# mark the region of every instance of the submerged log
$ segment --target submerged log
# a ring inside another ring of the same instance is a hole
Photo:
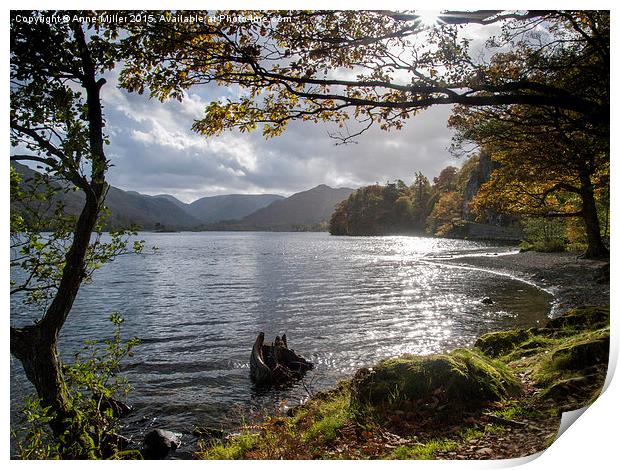
[[[274,342],[270,344],[265,344],[265,336],[263,332],[260,332],[254,344],[251,355],[250,364],[250,374],[253,381],[260,385],[275,385],[285,383],[300,377],[308,370],[313,369],[313,364],[294,352],[294,350],[288,348],[286,335],[276,337]]]

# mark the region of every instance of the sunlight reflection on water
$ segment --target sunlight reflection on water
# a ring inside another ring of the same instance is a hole
[[[508,249],[467,241],[409,237],[332,237],[323,233],[200,233],[140,234],[148,246],[157,245],[160,249],[154,254],[121,258],[97,272],[93,284],[82,287],[60,343],[67,359],[85,338],[99,338],[112,333],[106,318],[111,311],[119,310],[125,317],[125,334],[142,338],[143,342],[124,370],[135,389],[130,398],[137,410],[132,418],[134,427],[146,426],[155,417],[160,426],[187,430],[197,423],[228,426],[238,420],[241,413],[276,404],[301,402],[307,395],[306,387],[316,391],[330,386],[362,366],[368,366],[384,358],[405,353],[428,354],[470,344],[483,332],[509,326],[532,326],[545,319],[550,307],[550,295],[528,284],[481,270],[469,270],[427,262],[429,258],[439,259],[468,253],[501,252]],[[291,347],[317,364],[304,383],[262,395],[253,388],[248,376],[248,359],[257,332],[264,331],[269,339],[286,331]],[[19,364],[12,360],[12,407],[28,388]],[[29,314],[12,298],[11,318],[14,325],[22,324]],[[486,305],[479,301],[488,295],[495,303]]]

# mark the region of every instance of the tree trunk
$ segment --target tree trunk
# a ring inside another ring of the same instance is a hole
[[[85,202],[74,229],[72,242],[65,258],[65,263],[56,294],[40,322],[23,328],[11,328],[11,352],[22,364],[28,379],[32,382],[44,407],[49,406],[56,416],[50,423],[50,427],[63,448],[63,457],[76,458],[95,458],[93,441],[82,425],[79,411],[73,408],[70,393],[63,376],[57,345],[60,332],[71,310],[85,274],[85,266],[91,235],[96,225],[107,187],[105,176],[108,164],[104,153],[103,120],[99,89],[106,83],[104,79],[96,80],[96,71],[81,26],[74,24],[73,30],[83,73],[80,78],[86,92],[87,116],[89,131],[89,147],[91,166],[91,180],[79,188],[85,192]]]
[[[50,406],[60,414],[68,413],[71,407],[71,401],[62,373],[57,347],[57,338],[38,326],[30,326],[20,329],[11,329],[11,351],[15,357],[21,361],[27,377],[35,387],[43,406]]]
[[[609,257],[609,251],[603,242],[600,231],[600,226],[592,184],[589,173],[581,172],[580,176],[582,207],[582,216],[585,224],[588,246],[584,256],[587,258],[605,258]]]
[[[36,325],[19,329],[11,328],[11,352],[21,362],[27,377],[34,386],[43,408],[50,407],[55,415],[49,424],[61,447],[64,458],[95,458],[95,446],[93,440],[80,424],[80,418],[72,407],[71,397],[63,376],[57,345],[57,336]]]

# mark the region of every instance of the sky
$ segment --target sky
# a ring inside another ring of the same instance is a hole
[[[454,132],[446,127],[452,106],[435,106],[409,119],[401,130],[383,131],[376,127],[359,136],[356,144],[339,145],[328,133],[340,131],[334,123],[291,122],[282,135],[268,140],[263,137],[259,129],[247,135],[231,130],[216,138],[196,135],[191,129],[193,121],[204,116],[204,110],[211,101],[227,97],[238,98],[234,90],[213,84],[192,88],[181,103],[173,100],[162,103],[145,95],[126,92],[118,87],[118,68],[105,76],[108,82],[101,91],[110,143],[106,153],[112,164],[107,181],[119,188],[152,195],[168,193],[187,203],[206,196],[238,193],[251,194],[279,194],[285,196],[323,184],[335,187],[356,187],[401,179],[410,185],[419,170],[432,180],[446,165],[460,166],[463,161],[452,156],[448,150]],[[484,39],[499,29],[492,27],[469,26],[464,34],[472,39],[472,51],[483,51]]]
[[[449,164],[457,166],[463,163],[448,154],[452,131],[446,128],[451,106],[434,107],[412,118],[402,130],[386,132],[374,127],[357,138],[357,144],[339,145],[327,134],[338,130],[336,125],[328,123],[293,122],[281,136],[265,140],[260,131],[248,134],[228,131],[217,137],[200,136],[191,130],[192,121],[201,117],[209,101],[231,93],[227,88],[213,86],[192,89],[182,102],[170,101],[163,103],[148,97],[118,89],[116,75],[111,75],[101,93],[110,145],[106,152],[113,165],[107,177],[111,184],[125,190],[131,190],[146,194],[170,194],[187,203],[205,196],[238,193],[250,194],[265,193],[288,195],[323,184],[335,187],[356,187],[400,179],[411,184],[415,171],[421,171],[431,179]]]
[[[118,88],[118,68],[105,74],[107,82],[101,92],[106,129],[110,142],[106,154],[112,165],[107,174],[108,183],[119,188],[151,195],[170,194],[187,203],[206,196],[229,194],[277,194],[285,196],[323,184],[335,187],[357,188],[365,185],[401,179],[410,185],[419,170],[432,180],[446,166],[460,166],[463,162],[449,153],[453,131],[447,128],[451,105],[435,106],[410,118],[401,130],[383,131],[376,126],[356,138],[357,143],[340,145],[328,134],[340,131],[336,124],[292,121],[281,136],[265,139],[258,128],[253,134],[227,130],[221,136],[207,137],[196,134],[191,129],[194,120],[202,118],[209,102],[224,98],[238,98],[237,92],[233,89],[212,84],[190,89],[182,101],[171,100],[163,103],[146,95],[131,93]],[[497,28],[468,25],[465,34],[473,40],[472,51],[482,51],[484,39]],[[352,133],[358,130],[354,123],[350,127]]]

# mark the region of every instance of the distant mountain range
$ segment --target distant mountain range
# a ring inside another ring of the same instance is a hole
[[[187,204],[168,194],[151,196],[132,191],[127,191],[111,186],[106,197],[106,204],[111,213],[108,223],[109,228],[118,228],[136,224],[147,230],[276,230],[280,231],[295,230],[317,230],[324,229],[336,205],[350,195],[355,190],[347,188],[332,188],[323,184],[309,190],[294,194],[288,198],[272,194],[239,194],[205,197]],[[79,214],[83,201],[83,194],[77,191],[69,191],[58,196],[62,201],[68,213]],[[34,177],[36,172],[28,167],[12,161],[13,166],[22,176],[23,184]],[[10,210],[20,210],[13,203]]]

